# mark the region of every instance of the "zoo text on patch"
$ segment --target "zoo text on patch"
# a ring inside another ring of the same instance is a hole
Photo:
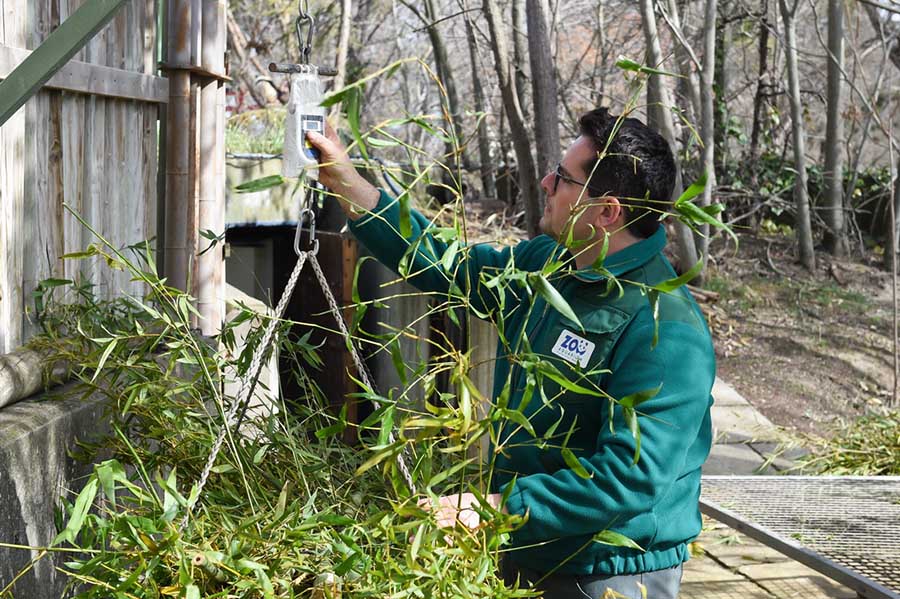
[[[552,353],[572,363],[579,364],[582,368],[586,367],[595,347],[595,344],[569,331],[564,329],[555,343],[552,349]]]

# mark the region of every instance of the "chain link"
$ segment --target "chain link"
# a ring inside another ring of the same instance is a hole
[[[315,255],[311,255],[309,260],[313,270],[322,288],[331,311],[342,334],[348,342],[348,346],[354,363],[365,385],[374,393],[376,391],[371,374],[359,354],[348,329],[340,309]],[[396,457],[396,463],[409,491],[415,496],[416,488],[406,461],[408,454],[406,447]],[[392,445],[396,440],[392,430],[387,438]]]
[[[249,403],[259,377],[262,368],[264,356],[268,351],[275,331],[281,320],[303,267],[309,255],[305,252],[300,254],[283,293],[273,315],[268,322],[262,338],[254,352],[248,371],[251,377],[242,379],[240,389],[236,400],[225,415],[224,421],[197,484],[196,496],[199,497],[206,483],[229,430],[235,415],[240,407]],[[179,525],[179,531],[183,531],[189,519],[193,505],[188,505],[186,512]]]
[[[300,251],[298,255],[298,259],[273,315],[268,322],[263,335],[252,357],[248,372],[251,377],[242,379],[241,386],[236,400],[225,415],[224,421],[197,484],[196,496],[199,497],[208,479],[228,432],[233,424],[236,414],[241,407],[248,405],[261,371],[264,359],[269,350],[275,331],[282,318],[305,263],[309,261],[329,305],[330,310],[341,333],[347,341],[353,362],[363,382],[373,393],[377,392],[372,374],[360,356],[335,298],[317,259],[315,251]],[[407,487],[412,494],[416,495],[416,488],[406,460],[409,451],[404,447],[396,457],[396,463]],[[188,523],[194,505],[190,504],[179,525],[179,531],[183,531]],[[396,438],[392,430],[388,438],[391,444],[395,443]]]

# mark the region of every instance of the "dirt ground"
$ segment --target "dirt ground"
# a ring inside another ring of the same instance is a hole
[[[880,256],[873,254],[865,260],[832,260],[825,252],[817,251],[817,272],[810,274],[798,264],[793,237],[777,234],[770,236],[742,236],[737,254],[733,243],[713,242],[711,274],[702,288],[719,293],[717,301],[702,304],[710,322],[715,341],[719,376],[729,383],[775,424],[790,432],[829,435],[844,422],[871,411],[877,411],[889,402],[893,387],[893,304],[890,273],[880,267]]]

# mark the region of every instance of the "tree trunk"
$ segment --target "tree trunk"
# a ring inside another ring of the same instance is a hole
[[[515,77],[517,97],[525,120],[529,120],[530,114],[529,104],[526,92],[528,88],[528,76],[526,72],[526,65],[528,58],[527,22],[525,0],[512,0],[511,7],[512,15],[513,64],[515,71]]]
[[[716,42],[715,59],[716,60],[714,89],[715,93],[714,133],[717,171],[721,173],[725,172],[728,155],[728,140],[727,136],[728,126],[728,117],[727,92],[729,85],[728,52],[732,44],[731,33],[731,28],[724,17],[727,17],[729,4],[727,0],[723,0],[720,7],[723,18],[719,20]]]
[[[338,90],[343,88],[346,82],[347,58],[348,58],[350,34],[352,14],[352,0],[341,0],[341,15],[338,45],[335,64],[336,74],[332,81],[332,90]]]
[[[517,160],[518,178],[526,215],[526,228],[531,237],[540,233],[538,225],[542,212],[542,206],[536,171],[528,138],[528,131],[517,96],[515,78],[511,63],[507,42],[508,38],[496,0],[483,0],[484,11],[489,27],[496,70],[507,115]]]
[[[681,163],[676,150],[676,137],[672,115],[669,109],[671,102],[668,91],[661,76],[651,75],[648,81],[648,98],[653,97],[657,102],[648,104],[648,115],[652,114],[658,130],[669,144],[675,158],[676,179],[672,197],[673,202],[680,195],[683,185]],[[662,54],[652,0],[641,0],[640,2],[648,65],[654,68],[660,68],[662,61]],[[698,258],[692,231],[689,227],[679,220],[675,220],[678,261],[682,271],[688,270],[697,262]]]
[[[826,250],[836,256],[843,256],[846,252],[846,245],[843,206],[843,180],[842,176],[844,159],[843,152],[843,67],[844,61],[843,6],[842,0],[828,0],[828,46],[826,135],[825,144],[825,221],[828,228],[823,239]]]
[[[690,113],[686,117],[692,121],[696,120],[701,113],[701,104],[700,85],[697,75],[694,70],[689,50],[683,45],[675,42],[674,46],[676,62],[679,69],[679,73],[682,77],[679,83],[679,88],[685,100],[689,102]],[[675,0],[667,0],[666,11],[672,26],[684,39],[680,18],[679,7]]]
[[[482,186],[484,200],[497,200],[496,178],[493,160],[491,156],[489,139],[486,118],[480,117],[478,122],[477,135]],[[465,17],[465,27],[470,57],[475,111],[481,115],[487,114],[487,104],[481,81],[481,72],[478,54],[478,48],[473,25],[470,16],[466,12]],[[468,10],[467,2],[463,9]]]
[[[228,45],[235,54],[238,60],[238,65],[237,71],[238,79],[250,94],[259,106],[278,105],[282,104],[278,93],[274,86],[264,81],[257,83],[258,77],[269,79],[270,74],[266,71],[255,57],[249,57],[246,52],[248,41],[229,10],[226,14],[226,21],[228,36]]]
[[[758,187],[757,180],[759,169],[758,165],[759,155],[759,139],[761,131],[762,110],[765,99],[765,90],[768,86],[768,47],[769,39],[768,2],[763,2],[763,15],[760,25],[758,53],[758,76],[753,108],[753,117],[750,142],[748,153],[748,162],[751,174],[751,189],[755,191]]]
[[[890,206],[886,207],[884,217],[884,250],[883,259],[885,268],[893,273],[897,267],[897,255],[900,250],[898,247],[898,236],[900,236],[900,176],[898,176],[895,181],[892,197],[889,201],[893,201],[893,210]],[[900,156],[898,156],[896,173],[900,173]]]
[[[701,206],[711,206],[714,191],[716,186],[714,128],[715,95],[714,90],[715,68],[715,43],[717,8],[717,0],[706,0],[705,10],[703,67],[701,74],[701,135],[704,147],[703,152],[703,167],[707,175],[707,182],[701,200]],[[709,234],[709,225],[701,225],[698,248],[705,265],[708,258]]]
[[[428,34],[432,46],[436,73],[446,93],[447,111],[451,120],[452,132],[457,141],[455,145],[449,142],[447,144],[447,151],[448,157],[453,158],[457,149],[461,155],[457,156],[468,169],[469,165],[465,151],[462,146],[462,115],[455,80],[445,44],[436,23],[437,18],[433,0],[424,0],[423,5],[425,11],[424,15],[415,4],[406,0],[402,0],[404,5],[412,11],[423,24]]]
[[[536,165],[538,174],[549,172],[560,159],[559,123],[556,74],[551,54],[550,39],[547,22],[547,8],[544,0],[526,0],[526,7],[534,114],[535,141],[537,157]]]
[[[787,5],[788,0],[779,0],[784,27],[785,51],[789,84],[788,94],[791,107],[793,142],[795,169],[797,173],[794,189],[794,196],[796,208],[796,220],[795,225],[798,239],[800,259],[801,264],[811,272],[815,270],[815,262],[807,188],[807,173],[805,163],[805,139],[797,60],[796,39],[794,17],[799,0],[794,0],[791,8]]]

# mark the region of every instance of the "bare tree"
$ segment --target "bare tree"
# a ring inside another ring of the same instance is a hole
[[[550,39],[548,28],[546,0],[526,0],[526,11],[529,45],[529,55],[533,98],[535,141],[537,157],[537,170],[539,174],[548,172],[560,160],[560,147],[556,73],[551,54]]]
[[[758,66],[756,86],[753,103],[753,114],[751,128],[750,144],[748,149],[746,162],[750,169],[750,179],[751,189],[758,189],[759,161],[759,141],[762,123],[762,109],[770,87],[768,63],[769,39],[768,1],[764,0],[761,8],[759,26],[758,57]]]
[[[528,132],[518,99],[515,79],[508,46],[508,33],[504,27],[501,13],[496,0],[483,0],[483,7],[490,31],[495,67],[508,120],[517,162],[519,186],[525,208],[526,228],[530,235],[535,236],[539,233],[538,223],[541,215],[541,201],[536,170],[528,138]]]
[[[669,144],[676,156],[676,180],[673,192],[673,201],[680,195],[683,185],[681,163],[676,151],[676,136],[672,115],[669,109],[672,101],[660,75],[650,75],[648,82],[648,98],[655,100],[648,103],[648,121],[653,123]],[[646,54],[649,66],[657,68],[662,64],[662,54],[652,0],[641,0],[640,5],[647,50]],[[698,260],[697,253],[691,229],[680,221],[676,221],[678,257],[682,271],[691,268]]]
[[[799,247],[800,263],[811,272],[815,270],[815,262],[807,187],[808,183],[807,176],[805,150],[805,134],[803,120],[803,108],[801,103],[796,41],[795,16],[799,0],[779,0],[784,28],[785,52],[789,84],[788,94],[791,108],[795,175],[794,196],[796,210],[796,218],[795,223]]]
[[[900,228],[900,176],[895,181],[891,200],[892,204],[885,212],[884,225],[884,266],[894,272],[896,267],[898,248],[896,242]],[[891,61],[896,68],[900,69],[900,23],[891,18],[891,13],[879,14],[879,9],[870,5],[866,5],[867,14],[875,30],[879,31]],[[880,121],[873,107],[871,116]],[[900,173],[900,155],[897,159],[897,168]],[[889,143],[894,143],[892,138]]]
[[[704,20],[704,54],[701,75],[701,136],[703,143],[703,167],[706,173],[707,179],[701,202],[701,206],[709,206],[712,202],[713,193],[716,186],[715,159],[715,114],[715,94],[714,90],[715,72],[715,45],[717,10],[717,0],[706,0]],[[709,235],[709,225],[701,225],[698,249],[705,263],[708,257]]]
[[[695,120],[701,114],[701,104],[700,83],[694,68],[700,69],[700,65],[683,31],[679,9],[676,0],[666,0],[666,5],[663,10],[661,2],[657,0],[658,5],[667,24],[677,41],[674,48],[674,52],[680,75],[679,87],[681,95],[688,103],[686,112],[688,120]]]
[[[843,23],[843,0],[828,0],[828,55],[827,82],[827,104],[824,177],[825,181],[825,221],[827,225],[824,240],[826,249],[836,256],[843,256],[846,251],[844,228],[843,195],[843,90],[844,40]]]
[[[248,51],[249,42],[230,11],[227,11],[227,20],[228,45],[238,59],[237,78],[258,105],[262,107],[282,104],[278,91],[274,85],[270,83],[269,74],[256,57],[250,55]]]
[[[459,144],[462,144],[462,131],[461,124],[462,116],[456,82],[443,38],[437,26],[438,20],[434,0],[425,0],[422,4],[424,14],[416,4],[407,0],[401,0],[402,4],[412,11],[422,23],[428,34],[432,47],[436,72],[446,93],[448,113],[451,117],[453,132]],[[459,150],[461,159],[466,168],[470,167],[464,147],[460,146]],[[448,142],[448,155],[453,151],[452,145]]]
[[[512,20],[513,64],[515,71],[516,89],[523,116],[528,121],[530,114],[529,104],[526,92],[529,78],[526,69],[528,61],[527,18],[526,0],[512,0],[511,4]]]
[[[352,16],[352,0],[341,0],[341,13],[338,46],[336,55],[335,68],[337,73],[333,80],[332,87],[335,90],[341,89],[345,85]]]
[[[476,112],[482,115],[487,115],[487,104],[483,87],[481,81],[481,68],[474,24],[469,13],[468,2],[463,0],[461,7],[464,12],[465,26],[471,66],[474,103]],[[497,200],[496,178],[493,160],[491,156],[490,145],[486,118],[482,117],[477,121],[477,135],[483,195],[486,200]]]

